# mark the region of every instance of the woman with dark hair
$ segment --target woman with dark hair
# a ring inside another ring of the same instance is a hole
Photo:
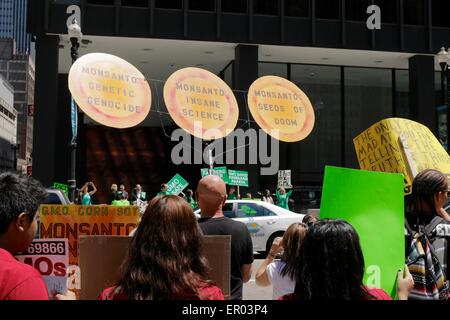
[[[282,296],[294,292],[295,284],[295,277],[297,261],[299,258],[301,245],[305,236],[306,230],[306,226],[302,223],[294,223],[286,230],[282,238],[276,238],[273,243],[270,251],[266,258],[261,264],[256,273],[255,280],[256,284],[260,286],[266,286],[273,285],[273,294],[272,299],[277,300]],[[281,260],[274,260],[276,256],[282,249],[283,252]]]
[[[450,216],[443,208],[448,198],[448,177],[437,170],[428,169],[419,173],[413,181],[411,194],[406,205],[405,224],[407,232],[406,239],[406,263],[410,265],[416,279],[421,279],[416,282],[410,298],[423,300],[436,299],[448,299],[450,294],[449,290],[450,268],[445,268],[450,262]]]
[[[300,252],[300,257],[296,261],[296,286],[293,294],[283,296],[281,299],[288,300],[391,300],[390,296],[384,291],[380,289],[371,289],[363,285],[364,265],[364,257],[360,246],[358,234],[350,224],[342,220],[336,220],[324,219],[317,222],[308,228]],[[407,267],[405,279],[401,270],[398,274],[398,294],[399,300],[406,300],[413,285],[413,281]]]
[[[418,218],[427,224],[436,216],[439,216],[445,220],[450,221],[450,215],[442,208],[447,200],[449,187],[448,186],[448,180],[447,176],[436,170],[428,169],[419,173],[415,178],[412,185],[412,192],[407,205],[407,211],[408,215],[412,213],[415,221]]]
[[[122,267],[122,277],[115,286],[108,288],[101,294],[100,299],[106,300],[223,300],[223,295],[221,289],[205,279],[208,267],[206,260],[202,253],[203,237],[196,220],[188,203],[180,197],[173,195],[165,195],[155,198],[150,202],[134,235],[125,261]]]

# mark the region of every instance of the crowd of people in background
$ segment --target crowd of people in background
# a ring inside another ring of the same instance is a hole
[[[254,261],[252,239],[246,225],[224,216],[222,209],[230,194],[240,198],[233,187],[228,192],[225,183],[217,176],[208,176],[201,179],[195,193],[189,189],[183,197],[167,194],[167,184],[161,185],[161,192],[148,203],[138,226],[133,232],[131,244],[117,283],[98,294],[100,299],[118,299],[159,300],[176,299],[219,300],[224,299],[222,289],[207,279],[208,263],[202,253],[203,235],[231,235],[231,259],[230,300],[239,300],[243,298],[243,284],[250,280]],[[256,284],[262,286],[273,285],[273,300],[391,300],[390,296],[383,290],[371,288],[363,284],[365,264],[358,233],[353,226],[344,220],[334,219],[320,219],[314,215],[305,215],[302,223],[295,223],[288,228],[283,236],[274,240],[265,259],[256,272]],[[450,216],[443,207],[448,197],[448,177],[436,170],[425,170],[417,175],[412,184],[412,194],[406,198],[405,225],[405,268],[397,271],[397,299],[448,299],[450,271],[447,267],[449,262]],[[30,245],[37,228],[38,207],[46,197],[45,189],[36,180],[11,173],[0,174],[0,299],[20,300],[25,299],[48,299],[48,294],[41,276],[35,269],[14,259],[14,254],[24,250]],[[123,185],[111,185],[111,201],[127,201],[128,195]],[[88,203],[97,189],[91,181],[83,186],[80,194],[82,202]],[[147,201],[146,194],[138,183],[131,193],[131,202]],[[283,188],[279,188],[276,196],[281,197],[283,207],[289,195]],[[201,218],[197,221],[192,212],[194,204],[201,209]],[[70,293],[66,296],[55,294],[55,299],[75,299]],[[264,193],[265,201],[270,201],[270,191]]]

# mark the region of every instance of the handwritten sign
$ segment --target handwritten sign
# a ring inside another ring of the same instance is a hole
[[[119,235],[126,236],[137,226],[139,219],[139,207],[131,206],[92,206],[70,205],[41,205],[40,210],[40,237],[44,239],[49,238],[57,238],[68,239],[69,264],[68,273],[69,278],[68,285],[68,289],[80,290],[79,249],[79,236],[84,235]]]
[[[359,163],[361,169],[372,171],[399,173],[403,173],[405,181],[405,194],[410,194],[412,182],[416,174],[426,169],[436,169],[446,174],[450,174],[450,157],[436,138],[427,127],[421,124],[410,120],[398,118],[389,118],[381,121],[373,125],[355,138],[353,140]]]
[[[226,136],[233,131],[236,126],[239,114],[238,104],[232,91],[225,82],[214,74],[206,70],[198,68],[184,68],[173,73],[166,82],[164,88],[164,101],[171,116],[177,125],[189,133],[197,137],[207,140],[211,140],[221,138]]]
[[[278,172],[278,187],[291,188],[292,188],[291,179],[291,170],[281,170],[279,171]]]
[[[135,126],[144,120],[147,116],[151,107],[151,93],[150,88],[145,78],[139,70],[125,60],[113,55],[101,53],[91,53],[80,57],[72,66],[69,73],[69,89],[73,97],[78,105],[89,117],[103,125],[116,128],[126,128]]]
[[[17,260],[30,265],[40,272],[46,284],[48,291],[49,297],[53,297],[54,293],[67,294],[67,270],[69,265],[68,252],[68,243],[67,239],[34,239],[26,251],[16,255]]]
[[[286,142],[296,142],[304,139],[310,134],[313,129],[315,121],[315,117],[313,108],[309,99],[304,92],[291,82],[280,77],[272,76],[265,76],[257,79],[251,86],[248,93],[248,103],[251,114],[260,127],[268,134],[277,139]]]

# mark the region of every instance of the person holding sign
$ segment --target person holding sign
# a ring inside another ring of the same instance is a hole
[[[130,205],[130,201],[128,201],[125,194],[123,193],[122,193],[117,196],[120,197],[116,200],[112,201],[111,205],[116,206],[128,206]]]
[[[14,255],[26,250],[32,241],[37,229],[37,221],[39,206],[45,201],[47,194],[41,184],[36,180],[30,177],[21,177],[12,173],[5,173],[0,175],[0,294],[0,300],[48,300],[48,292],[42,276],[36,269],[29,265],[20,262],[15,259]],[[53,298],[60,300],[76,299],[70,290],[66,296],[58,294]]]
[[[97,189],[93,183],[94,182],[86,182],[81,189],[80,196],[82,205],[92,205],[91,196],[96,193]],[[94,189],[91,191],[89,191],[89,186],[90,186]]]
[[[198,204],[195,200],[193,195],[193,191],[190,189],[188,189],[184,198],[189,204],[194,211],[198,206]]]
[[[383,300],[393,300],[384,290],[370,288],[363,285],[363,280],[365,263],[357,232],[350,224],[343,220],[333,219],[322,219],[309,227],[301,247],[300,256],[297,260],[295,279],[296,284],[294,293],[283,296],[280,300]],[[399,300],[406,300],[414,284],[412,277],[407,266],[404,277],[401,269],[397,275],[397,294]]]
[[[161,184],[160,192],[157,193],[157,196],[166,195],[168,194],[168,189],[169,187],[167,183],[162,183],[164,184]]]
[[[230,187],[227,199],[230,200],[236,200],[240,199],[240,195],[236,192],[236,187],[234,186],[230,186]]]
[[[278,199],[277,204],[278,206],[283,208],[289,210],[289,197],[291,196],[292,192],[292,190],[286,193],[286,191],[284,187],[279,187],[276,192],[276,195]]]
[[[416,278],[424,281],[417,281],[409,299],[429,300],[449,298],[449,287],[450,271],[448,267],[450,260],[450,227],[449,214],[442,208],[448,197],[448,178],[438,170],[428,169],[419,173],[414,179],[412,185],[412,192],[407,205],[405,224],[407,232],[406,239],[406,260]],[[427,246],[431,250],[426,250]]]
[[[190,207],[183,198],[173,195],[164,195],[152,199],[149,204],[134,235],[123,265],[122,274],[116,285],[103,291],[99,299],[104,300],[223,300],[224,296],[220,288],[206,280],[208,269],[206,258],[202,254],[203,237]]]

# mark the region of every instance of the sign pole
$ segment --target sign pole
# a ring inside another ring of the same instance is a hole
[[[239,201],[240,190],[240,186],[237,186],[237,195]]]

